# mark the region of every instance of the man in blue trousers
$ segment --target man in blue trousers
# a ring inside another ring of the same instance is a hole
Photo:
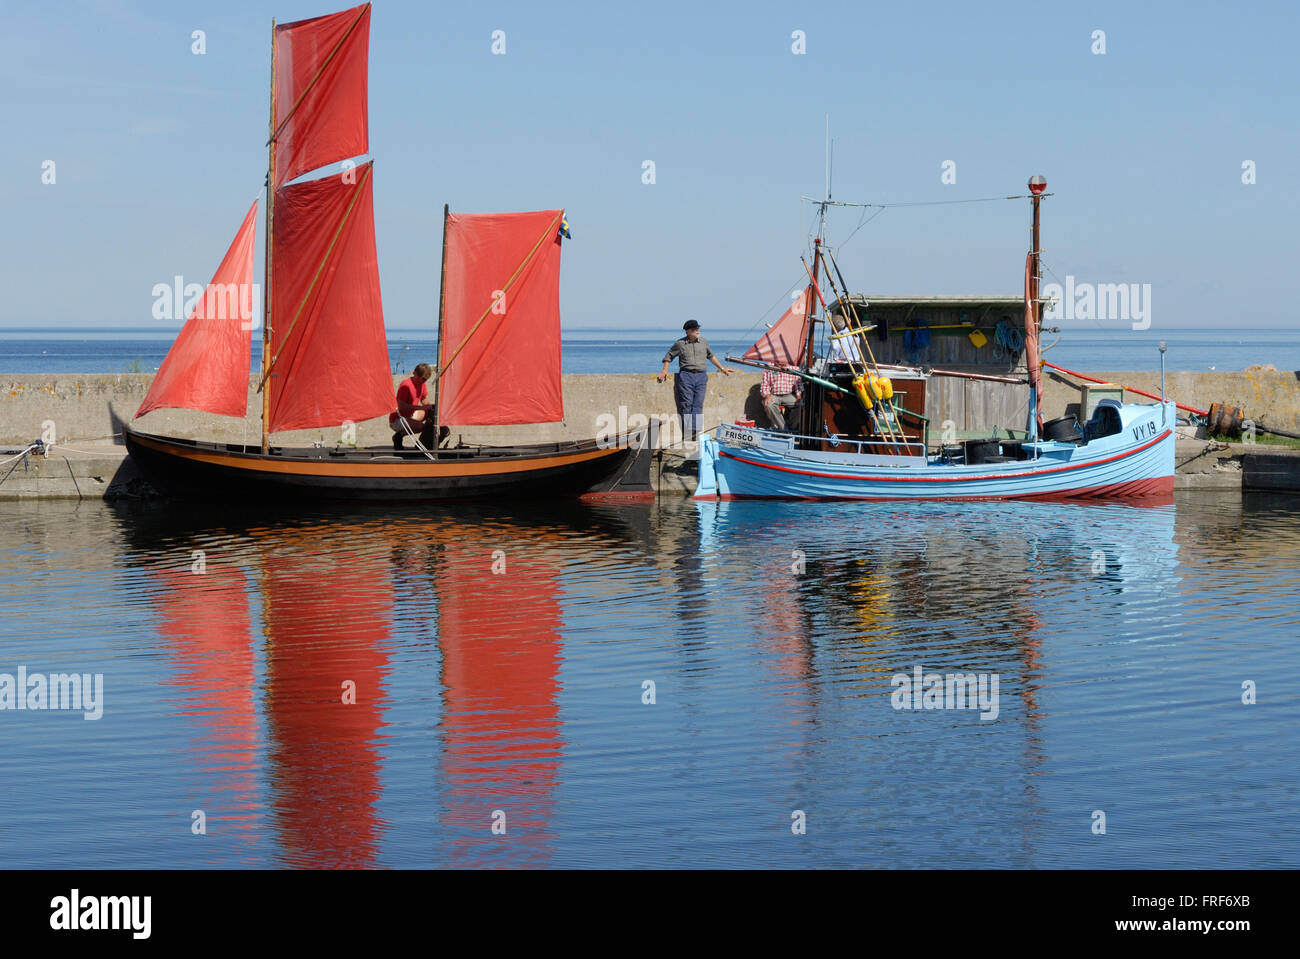
[[[700,335],[698,322],[692,319],[683,324],[685,335],[673,343],[664,357],[662,371],[655,377],[660,383],[667,379],[671,360],[676,356],[679,361],[679,371],[676,375],[674,392],[677,409],[683,423],[683,438],[688,441],[694,440],[700,430],[707,383],[706,363],[711,360],[721,373],[729,376],[732,371],[721,364],[711,350],[707,341]]]

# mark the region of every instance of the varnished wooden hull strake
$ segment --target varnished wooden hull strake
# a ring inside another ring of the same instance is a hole
[[[270,454],[247,450],[236,444],[214,444],[134,432],[128,427],[123,430],[128,451],[151,480],[172,496],[234,499],[253,495],[291,498],[389,501],[400,500],[424,501],[499,498],[575,497],[602,490],[618,480],[637,451],[623,447],[603,448],[594,441],[524,446],[442,450],[434,461],[417,450],[272,448]]]

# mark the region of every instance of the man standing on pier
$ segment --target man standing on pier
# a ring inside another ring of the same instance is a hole
[[[663,366],[656,378],[659,383],[667,379],[671,361],[675,356],[679,361],[679,371],[676,375],[674,389],[676,407],[683,423],[683,438],[688,441],[695,439],[702,424],[702,416],[707,384],[706,362],[711,360],[719,371],[728,376],[732,371],[720,363],[709,347],[708,342],[700,335],[698,322],[692,319],[683,324],[685,335],[673,343],[663,359]]]

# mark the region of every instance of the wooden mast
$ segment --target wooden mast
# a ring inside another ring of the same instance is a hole
[[[272,251],[276,133],[275,126],[276,104],[276,77],[275,22],[273,18],[272,25],[272,45],[268,156],[264,241],[264,309],[260,384],[259,389],[262,395],[262,410],[261,417],[262,429],[261,452],[266,455],[269,451],[269,424],[270,404],[268,375],[271,359],[272,265]]]
[[[1035,194],[1032,198],[1033,213],[1032,242],[1033,268],[1031,274],[1031,302],[1033,306],[1035,323],[1040,329],[1042,322],[1042,305],[1039,294],[1041,278],[1040,253],[1040,205],[1041,195]]]
[[[1046,187],[1046,180],[1039,176],[1031,177],[1028,185],[1031,192],[1033,217],[1032,224],[1032,246],[1031,250],[1032,264],[1029,280],[1030,303],[1032,312],[1033,334],[1037,344],[1042,329],[1042,305],[1040,298],[1041,267],[1040,262],[1040,204],[1041,196]],[[1027,370],[1030,392],[1029,402],[1030,414],[1027,433],[1032,442],[1039,440],[1037,424],[1041,413],[1037,408],[1037,393],[1041,372],[1038,368]],[[1036,347],[1035,364],[1041,355]],[[1027,329],[1026,336],[1031,334]]]
[[[816,313],[816,305],[821,296],[819,274],[822,262],[822,238],[819,230],[819,236],[814,239],[814,258],[810,275],[814,289],[814,294],[809,305],[808,320],[808,330],[804,361],[805,372],[811,373],[814,359]],[[813,436],[819,420],[819,410],[813,408],[821,403],[821,390],[806,389],[801,418],[801,433],[806,436]],[[823,224],[825,208],[823,204],[822,210]]]
[[[437,353],[435,359],[433,429],[434,435],[434,456],[439,446],[440,428],[440,386],[443,369],[442,364],[446,287],[447,245],[447,231],[449,219],[449,204],[444,204],[444,228],[443,233],[440,290],[437,333]]]
[[[829,114],[825,117],[826,127],[826,162],[824,199],[819,203],[819,223],[817,236],[814,241],[814,255],[811,277],[815,292],[809,307],[808,320],[808,336],[803,360],[805,372],[811,372],[814,358],[816,312],[816,303],[821,296],[819,278],[822,261],[822,244],[824,240],[827,207],[831,200]],[[801,433],[806,436],[814,435],[820,425],[822,396],[821,390],[805,389],[801,421]],[[828,322],[830,317],[823,316]]]

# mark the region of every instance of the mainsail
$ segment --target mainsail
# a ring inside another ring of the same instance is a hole
[[[368,152],[368,107],[367,84],[370,3],[346,11],[277,26],[274,32],[275,86],[273,96],[273,138],[276,142],[274,184],[277,189],[300,174]]]
[[[330,426],[382,416],[393,408],[393,389],[384,328],[375,243],[370,162],[344,173],[291,185],[276,192],[271,332],[273,363],[269,380],[270,400],[269,430],[276,431]]]
[[[814,289],[809,285],[782,316],[743,356],[745,361],[766,363],[771,365],[796,367],[802,365],[807,334],[807,319]]]
[[[200,301],[190,315],[155,376],[146,397],[135,414],[137,418],[156,408],[181,408],[231,416],[244,416],[247,408],[255,228],[257,203],[253,203]]]
[[[524,213],[488,214],[449,214],[446,223],[446,287],[444,291],[444,316],[439,345],[440,393],[440,422],[462,425],[492,425],[554,422],[563,419],[559,293],[562,209]]]

